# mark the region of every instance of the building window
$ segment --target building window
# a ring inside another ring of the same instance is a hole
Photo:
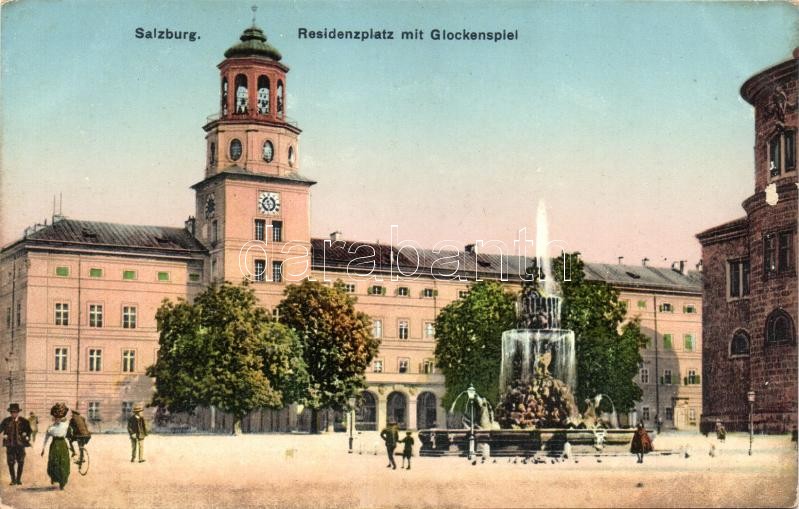
[[[672,383],[672,372],[670,369],[666,369],[665,371],[664,369],[663,384],[666,385],[671,385]]]
[[[137,308],[134,306],[123,306],[122,319],[122,327],[126,329],[132,329],[136,328],[137,324]]]
[[[778,236],[778,254],[777,259],[779,272],[790,272],[794,267],[794,257],[793,252],[794,240],[794,236],[793,232],[781,232]]]
[[[242,145],[239,139],[233,139],[230,144],[230,148],[229,152],[231,160],[236,161],[241,157],[242,153]],[[239,111],[239,107],[237,107],[237,114]],[[246,102],[246,95],[244,99]]]
[[[733,336],[730,346],[730,356],[749,356],[750,342],[749,335],[743,330],[738,330]]]
[[[272,242],[282,242],[282,237],[283,221],[272,221]]]
[[[386,290],[384,286],[378,285],[374,285],[370,286],[367,293],[370,295],[385,295]]]
[[[254,239],[260,241],[265,241],[265,237],[266,221],[261,219],[255,219],[255,232]]]
[[[122,371],[124,372],[131,373],[135,371],[135,350],[123,350],[122,361]]]
[[[374,338],[382,338],[383,334],[383,324],[381,319],[377,319],[373,321],[373,334]]]
[[[212,142],[210,143],[209,152],[209,165],[211,166],[215,166],[216,164],[216,144]]]
[[[466,290],[460,290],[458,293],[458,298],[460,299],[464,299],[467,297],[468,293],[468,291]]]
[[[424,327],[424,337],[430,339],[431,339],[435,337],[435,329],[434,322],[425,322]]]
[[[89,275],[90,277],[95,278],[99,278],[103,277],[103,269],[99,268],[90,268]]]
[[[158,281],[168,281],[170,280],[170,276],[169,272],[164,271],[160,271],[157,273],[157,277]]]
[[[381,359],[375,359],[373,362],[373,372],[376,373],[381,373],[384,371],[383,366],[383,360]]]
[[[201,278],[200,274],[196,273],[190,273],[189,276],[189,281],[194,283],[199,282]]]
[[[422,368],[422,372],[425,374],[434,374],[434,361],[431,359],[426,359],[423,361]]]
[[[781,171],[781,160],[780,156],[781,148],[780,140],[781,136],[779,134],[775,134],[770,140],[768,144],[769,162],[769,168],[770,176],[775,177],[780,175]]]
[[[16,324],[17,326],[21,326],[22,320],[22,302],[18,302],[16,306]]]
[[[98,304],[89,304],[89,327],[103,327],[103,306]]]
[[[217,220],[213,220],[211,224],[211,242],[215,244],[219,241],[218,235],[218,222]]]
[[[689,369],[687,372],[687,376],[685,381],[686,385],[692,385],[699,384],[699,375],[697,375],[697,373],[695,369]]]
[[[434,289],[428,288],[424,288],[423,291],[422,296],[425,298],[431,298],[435,297],[436,293]]]
[[[346,293],[355,293],[356,291],[356,285],[351,283],[347,283],[344,285],[344,289]]]
[[[132,412],[133,402],[129,401],[123,401],[121,404],[121,418],[124,423],[132,416]]]
[[[666,407],[665,410],[665,416],[666,420],[673,420],[673,408],[671,407]]]
[[[643,407],[642,408],[642,420],[646,421],[650,420],[650,408],[646,406],[645,406]]]
[[[55,325],[62,326],[69,326],[69,303],[55,303]]]
[[[124,281],[125,280],[135,280],[137,276],[137,274],[135,270],[124,270],[122,276]]]
[[[792,130],[786,130],[784,133],[785,166],[787,171],[792,171],[796,169],[796,144],[795,140],[796,136],[796,132]]]
[[[683,311],[686,314],[696,314],[697,310],[696,306],[695,306],[691,304],[684,306]]]
[[[771,233],[764,235],[764,274],[766,278],[774,276],[778,274],[793,272],[794,268],[794,233],[790,231],[785,232]]]
[[[646,368],[641,368],[640,371],[640,383],[643,384],[648,384],[649,382],[649,370]]]
[[[781,309],[775,309],[768,317],[766,321],[766,343],[793,343],[795,340],[795,334],[793,321],[788,313]]]
[[[409,371],[409,360],[406,358],[402,358],[398,360],[398,372],[401,374],[408,373]]]
[[[56,267],[55,272],[56,275],[60,277],[68,277],[69,275],[69,267],[63,266],[58,266],[60,267]]]
[[[663,334],[663,349],[666,350],[671,350],[673,347],[672,334]]]
[[[646,309],[647,307],[647,301],[645,300],[638,300],[637,303],[637,308],[640,309]]]
[[[55,350],[55,365],[54,367],[55,371],[67,371],[68,367],[68,348],[64,347],[56,347]]]
[[[89,420],[93,422],[97,422],[101,421],[100,408],[100,402],[96,401],[90,401],[88,404],[88,416]]]
[[[400,296],[409,296],[409,288],[407,287],[398,287],[397,290],[397,295]]]
[[[89,349],[89,372],[98,372],[102,370],[102,349]]]
[[[662,312],[667,313],[671,313],[673,312],[673,308],[672,304],[668,303],[662,303],[659,307],[659,311]]]
[[[750,263],[748,259],[743,260],[729,261],[728,266],[729,275],[728,296],[731,298],[735,298],[744,297],[749,295],[749,287]]]
[[[272,264],[273,281],[278,283],[283,281],[282,268],[282,261],[273,261]]]
[[[256,259],[254,262],[254,275],[253,277],[255,281],[265,281],[266,275],[266,260],[260,260]]]
[[[690,334],[685,334],[684,337],[684,350],[687,352],[693,352],[695,348],[695,345],[694,336]]]
[[[402,340],[407,340],[409,335],[409,322],[406,320],[400,320],[398,323],[398,338]]]

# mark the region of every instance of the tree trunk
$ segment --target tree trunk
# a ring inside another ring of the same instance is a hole
[[[319,432],[318,421],[318,409],[314,408],[312,408],[311,413],[311,422],[310,433],[313,434],[318,434]]]
[[[241,434],[241,417],[237,416],[234,416],[234,418],[232,430],[232,435],[236,436]]]

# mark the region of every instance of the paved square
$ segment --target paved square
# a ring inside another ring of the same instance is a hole
[[[679,455],[648,455],[643,464],[637,464],[633,455],[597,458],[589,455],[564,463],[524,464],[503,458],[472,466],[465,458],[413,458],[412,470],[387,470],[384,450],[376,433],[363,433],[356,442],[355,454],[347,454],[347,436],[339,433],[314,436],[291,434],[242,435],[238,437],[199,435],[174,436],[152,435],[145,442],[146,463],[129,463],[130,445],[127,435],[94,435],[89,445],[91,466],[87,476],[81,477],[74,468],[64,492],[51,487],[46,475],[46,459],[39,456],[41,441],[28,453],[22,487],[11,487],[5,466],[0,475],[3,503],[15,508],[162,508],[272,507],[277,508],[430,507],[784,507],[796,504],[797,454],[788,436],[755,436],[753,457],[747,455],[748,435],[732,433],[724,445],[712,438],[694,434],[666,433],[655,439],[655,449],[678,449],[688,444],[689,458]],[[712,458],[707,454],[711,443],[717,444],[718,455]]]

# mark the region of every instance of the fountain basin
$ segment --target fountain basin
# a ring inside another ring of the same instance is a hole
[[[534,429],[475,430],[476,448],[479,454],[481,444],[489,444],[491,456],[517,456],[522,457],[545,454],[559,457],[567,440],[571,445],[573,454],[616,454],[628,452],[635,429],[617,428],[596,430],[600,433],[604,433],[604,447],[600,450],[595,449],[596,435],[592,430],[581,428],[544,428]],[[421,443],[420,456],[467,456],[469,449],[469,429],[430,429],[419,431],[418,435]]]

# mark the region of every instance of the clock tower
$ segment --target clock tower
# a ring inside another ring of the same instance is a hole
[[[224,53],[225,58],[219,65],[219,112],[211,116],[204,127],[207,153],[204,180],[192,186],[196,193],[196,237],[208,247],[210,252],[209,276],[211,281],[241,282],[244,278],[262,284],[255,289],[268,306],[272,304],[270,296],[281,296],[283,282],[300,280],[310,274],[310,188],[315,182],[299,174],[298,140],[301,130],[286,115],[286,78],[289,68],[281,62],[281,53],[269,43],[263,31],[254,25],[242,32],[240,41]]]

